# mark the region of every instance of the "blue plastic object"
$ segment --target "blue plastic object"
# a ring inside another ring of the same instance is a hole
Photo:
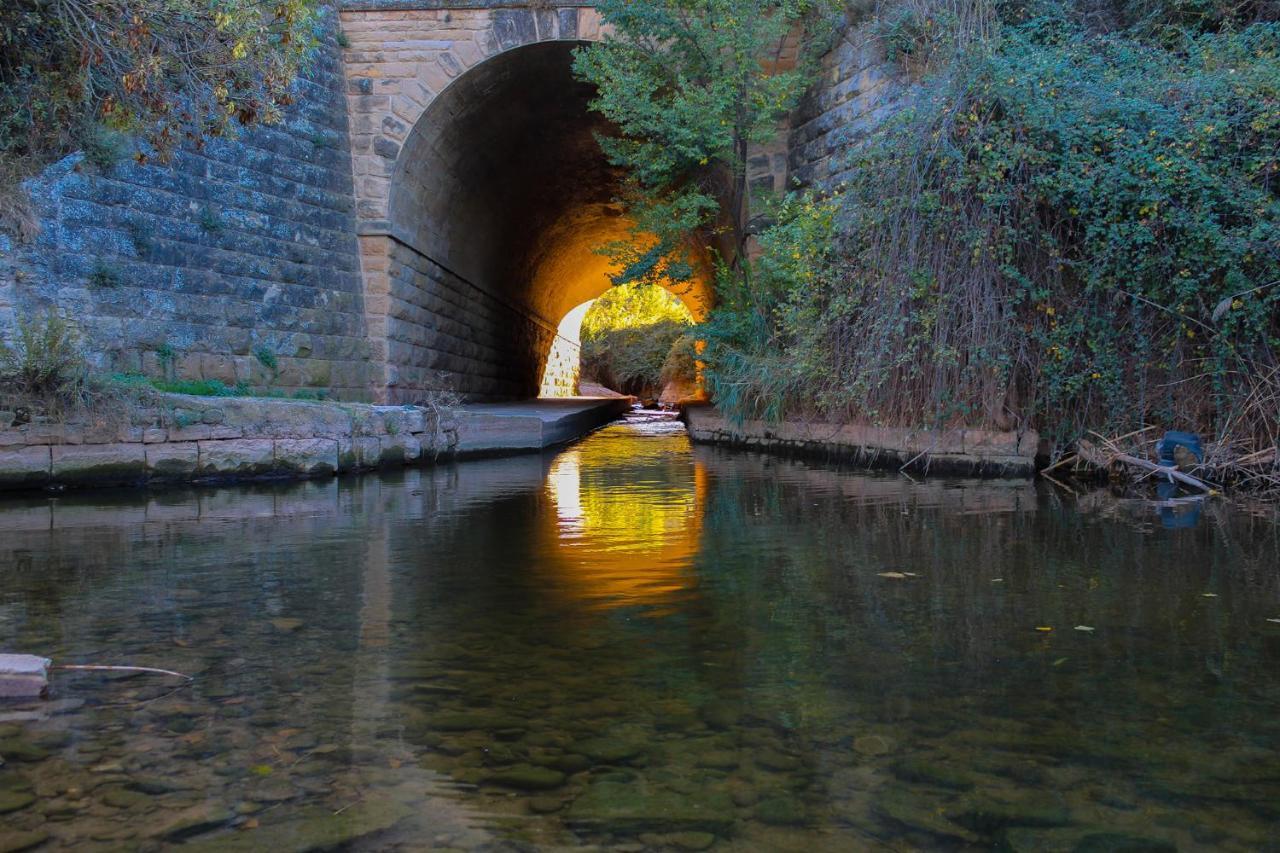
[[[1175,452],[1177,447],[1183,447],[1193,455],[1197,461],[1202,462],[1204,457],[1202,444],[1198,434],[1179,431],[1167,431],[1156,447],[1160,464],[1167,466],[1176,466],[1177,462]]]

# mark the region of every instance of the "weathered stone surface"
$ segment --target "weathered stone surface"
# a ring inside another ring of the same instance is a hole
[[[279,439],[275,441],[275,466],[277,470],[309,476],[331,476],[338,471],[338,443],[336,439],[325,438],[323,439]]]
[[[31,194],[43,227],[32,245],[4,246],[5,268],[0,274],[0,336],[11,329],[14,316],[57,304],[72,313],[98,363],[105,369],[288,388],[319,387],[344,398],[368,398],[369,362],[354,223],[354,203],[344,79],[337,44],[328,39],[304,79],[296,83],[296,101],[278,125],[253,129],[232,140],[212,140],[199,152],[180,150],[170,163],[138,164],[126,161],[104,170],[73,154],[32,181]],[[253,352],[260,347],[276,356],[274,373]],[[23,276],[20,287],[6,288],[11,269]]]
[[[741,424],[730,424],[711,405],[696,403],[684,407],[681,413],[693,442],[745,447],[794,455],[815,455],[850,458],[871,466],[897,468],[906,464],[936,473],[952,473],[1005,477],[1028,477],[1034,475],[1039,439],[1035,432],[1009,433],[959,430],[932,431],[853,424],[839,425],[793,421],[778,423],[747,421]],[[970,435],[976,436],[971,444],[967,440]]]
[[[521,790],[550,790],[561,786],[565,780],[565,774],[548,768],[526,765],[517,765],[490,773],[484,780],[488,783]]]
[[[363,468],[376,467],[380,464],[382,448],[380,439],[376,437],[358,437],[352,439],[352,451],[354,462],[354,466]]]
[[[267,439],[244,439],[225,441],[199,441],[199,458],[197,472],[199,476],[253,477],[270,473],[274,467],[274,441]]]
[[[0,450],[0,489],[36,487],[46,484],[51,479],[51,452],[49,446],[37,446],[17,449]]]
[[[195,475],[198,467],[199,459],[199,446],[197,442],[169,442],[164,444],[146,445],[145,450],[146,463],[149,477],[165,480],[185,480]]]
[[[65,445],[52,447],[52,476],[61,483],[75,483],[127,484],[143,481],[147,475],[146,453],[143,444],[99,444],[95,445]]]

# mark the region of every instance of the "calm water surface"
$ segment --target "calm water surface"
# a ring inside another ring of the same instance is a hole
[[[153,665],[196,675],[185,690],[162,678],[57,673],[52,702],[0,706],[0,850],[41,843],[45,849],[370,850],[522,850],[593,847],[632,850],[1280,850],[1280,536],[1273,518],[1224,505],[1196,511],[1064,494],[1025,483],[923,482],[690,447],[674,423],[620,423],[554,456],[478,462],[380,477],[277,487],[34,499],[0,504],[0,649],[44,654],[60,662]]]

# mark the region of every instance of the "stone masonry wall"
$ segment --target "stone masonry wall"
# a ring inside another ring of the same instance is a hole
[[[872,130],[901,108],[903,100],[910,96],[910,88],[899,70],[886,60],[881,46],[867,24],[849,26],[822,61],[818,79],[793,116],[790,144],[791,177],[797,183],[822,191],[834,191],[848,176],[848,156]]]
[[[235,140],[210,140],[202,151],[183,150],[169,164],[140,166],[128,159],[104,172],[75,155],[56,164],[29,185],[41,217],[42,232],[32,245],[17,245],[0,235],[0,335],[12,334],[17,317],[36,317],[52,306],[79,324],[97,367],[107,370],[249,383],[256,386],[324,389],[342,398],[367,399],[370,393],[370,369],[355,224],[345,87],[337,44],[329,43],[297,86],[297,100],[282,125],[256,129]]]
[[[387,366],[387,395],[389,403],[412,402],[423,388],[449,388],[469,397],[520,398],[526,388],[538,386],[543,364],[529,362],[528,353],[548,353],[556,331],[528,313],[451,272],[407,245],[389,237],[363,237],[362,244],[366,269],[386,266],[386,274],[370,281],[372,289],[385,281],[387,293],[370,292],[369,302],[372,312],[384,316]],[[511,371],[517,367],[527,374],[514,376]]]
[[[281,477],[324,477],[351,470],[412,463],[452,449],[458,438],[437,427],[432,414],[419,408],[244,398],[207,398],[163,394],[151,408],[133,410],[124,423],[30,425],[0,430],[0,492],[60,485],[110,485]]]

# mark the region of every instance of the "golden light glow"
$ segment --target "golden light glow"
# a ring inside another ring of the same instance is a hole
[[[704,468],[685,453],[675,452],[682,436],[645,439],[646,450],[637,455],[635,441],[594,441],[562,453],[553,464],[546,481],[546,493],[556,509],[543,532],[541,545],[553,575],[546,586],[574,603],[600,609],[673,603],[693,589],[692,562],[698,550],[707,482]]]

